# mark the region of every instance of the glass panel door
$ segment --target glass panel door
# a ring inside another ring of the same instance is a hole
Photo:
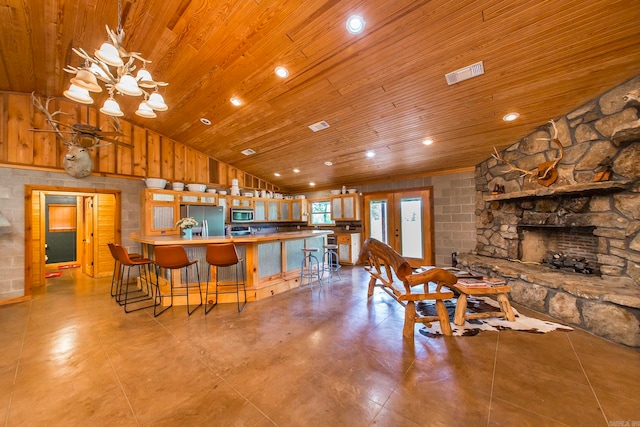
[[[371,200],[369,203],[369,236],[388,244],[389,243],[388,232],[388,201],[385,199],[381,200]]]
[[[415,268],[428,265],[434,265],[435,259],[433,224],[432,192],[430,186],[426,189],[364,195],[365,216],[364,221],[365,237],[372,237],[389,245],[409,261],[410,265]]]
[[[422,259],[424,254],[423,239],[422,203],[420,198],[409,197],[411,198],[400,198],[400,213],[401,255],[406,258],[415,258]]]

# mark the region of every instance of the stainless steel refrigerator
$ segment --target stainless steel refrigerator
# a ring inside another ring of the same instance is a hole
[[[193,233],[196,235],[200,234],[204,236],[225,236],[225,212],[224,207],[220,206],[183,205],[180,206],[181,218],[188,217],[193,217],[198,223],[198,227],[193,227]]]

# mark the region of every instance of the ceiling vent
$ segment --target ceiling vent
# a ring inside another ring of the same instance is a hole
[[[255,151],[249,148],[242,151],[241,152],[243,155],[248,156],[256,153]]]
[[[313,132],[315,132],[329,128],[331,126],[325,121],[321,121],[308,126]]]
[[[452,72],[445,75],[448,85],[452,85],[459,82],[484,74],[483,62],[481,61],[468,66],[457,70]]]

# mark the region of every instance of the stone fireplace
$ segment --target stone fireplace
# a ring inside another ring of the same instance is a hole
[[[492,157],[476,166],[476,218],[477,240],[476,250],[471,254],[460,254],[458,259],[462,266],[508,279],[512,289],[511,298],[516,302],[623,344],[640,347],[640,122],[638,113],[640,81],[639,76],[556,120],[557,134],[547,124],[499,153],[498,158]],[[583,275],[564,268],[554,268],[542,262],[550,252],[586,263],[594,268],[593,274]],[[548,186],[541,185],[538,180],[522,176],[522,171],[535,170],[539,164],[560,158],[557,164],[557,181]],[[549,142],[556,135],[563,147],[563,155],[559,157],[559,148]],[[608,170],[607,178],[601,180],[600,171]]]

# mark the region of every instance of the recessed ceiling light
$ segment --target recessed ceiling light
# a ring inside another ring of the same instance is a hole
[[[210,126],[212,123],[209,119],[203,118],[200,119],[201,123],[202,123],[208,126]]]
[[[235,97],[231,97],[233,98],[230,98],[230,102],[234,105],[236,106],[240,106],[242,103],[239,98]]]
[[[360,16],[356,15],[352,15],[347,19],[346,24],[347,31],[352,34],[359,34],[363,31],[365,27],[365,23],[364,19]]]
[[[504,121],[508,122],[516,120],[520,116],[519,113],[513,112],[505,115],[503,118]]]
[[[315,187],[315,183],[314,182],[310,182],[309,185],[313,187],[314,185]]]
[[[370,150],[365,153],[368,158],[372,158],[375,157],[375,152]]]
[[[424,146],[425,145],[430,145],[434,143],[433,139],[429,138],[425,139],[423,141]]]
[[[241,151],[242,154],[247,156],[252,155],[256,153],[255,150],[251,149],[252,148],[248,148],[246,149]]]
[[[275,174],[274,172],[274,176],[279,177],[281,176],[281,174],[276,172]]]
[[[327,166],[331,166],[334,164],[330,161],[327,161],[323,163]]]
[[[293,171],[294,173],[298,173],[301,171],[297,168],[294,168]]]
[[[285,67],[281,66],[277,66],[275,69],[275,73],[278,77],[282,78],[286,78],[289,76],[289,72]]]

